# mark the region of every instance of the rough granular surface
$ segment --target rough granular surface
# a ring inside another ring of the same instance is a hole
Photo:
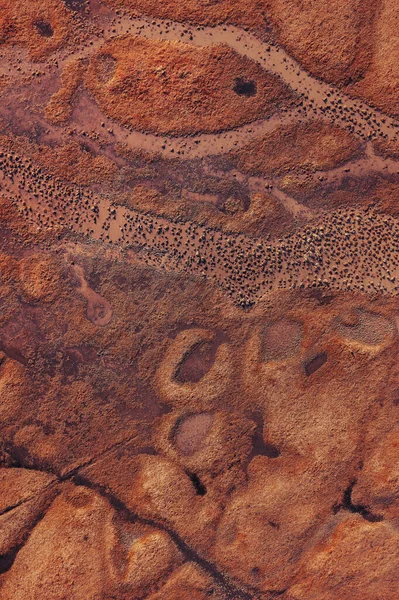
[[[264,0],[182,1],[124,0],[0,0],[0,599],[9,600],[397,600],[399,583],[399,155],[397,29],[399,10],[395,2]]]

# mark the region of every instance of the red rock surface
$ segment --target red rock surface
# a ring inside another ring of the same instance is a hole
[[[290,1],[154,2],[150,0],[54,0],[50,2],[0,1],[0,598],[6,600],[324,600],[394,600],[398,599],[399,437],[399,381],[398,134],[396,98],[395,25],[399,13],[395,3]]]

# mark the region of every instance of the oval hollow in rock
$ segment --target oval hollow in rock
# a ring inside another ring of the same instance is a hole
[[[378,346],[393,335],[395,331],[395,327],[393,322],[380,314],[364,310],[359,308],[342,314],[337,324],[337,328],[342,335],[349,340],[370,346]]]
[[[203,378],[213,365],[219,344],[219,341],[216,339],[211,342],[204,341],[196,344],[190,350],[184,357],[176,372],[175,377],[176,381],[182,384],[189,383],[197,383]]]
[[[202,446],[210,430],[213,420],[213,415],[206,413],[201,413],[199,414],[189,415],[178,424],[175,435],[175,442],[178,449],[183,455],[190,456],[199,450]]]

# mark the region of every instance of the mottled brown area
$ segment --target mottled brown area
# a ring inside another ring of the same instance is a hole
[[[69,13],[61,0],[33,0],[29,2],[22,0],[1,0],[0,7],[0,45],[10,45],[21,44],[27,47],[32,58],[36,60],[43,60],[64,45],[72,31],[72,25]]]
[[[397,530],[386,523],[368,523],[357,515],[347,517],[337,524],[334,534],[326,535],[326,539],[319,543],[317,548],[302,574],[303,582],[294,584],[287,598],[293,599],[320,600],[335,600],[338,593],[342,600],[350,600],[358,594],[359,585],[362,589],[362,597],[366,600],[374,600],[382,594],[388,600],[393,600],[396,596],[397,574],[394,569],[398,562],[398,547]],[[331,577],[331,572],[335,574]]]
[[[222,45],[210,47],[194,48],[186,44],[155,41],[126,36],[105,44],[92,58],[86,80],[86,84],[104,111],[113,118],[135,129],[160,133],[189,134],[199,132],[213,132],[236,127],[273,113],[278,106],[286,105],[293,97],[283,83],[249,60],[241,57]],[[236,93],[236,79],[241,75],[256,82],[256,92],[248,95]]]
[[[250,0],[244,4],[239,0],[190,0],[184,4],[176,0],[170,0],[160,3],[156,0],[107,0],[108,5],[118,8],[126,8],[130,10],[134,13],[139,12],[176,21],[186,21],[206,25],[213,25],[226,22],[241,25],[256,25],[263,24],[267,18],[264,5],[264,0]]]
[[[243,318],[239,308],[216,307],[220,293],[187,277],[183,286],[128,262],[122,268],[117,254],[110,253],[106,269],[93,249],[59,241],[59,260],[66,261],[51,285],[30,287],[52,264],[42,252],[14,258],[22,265],[15,272],[17,289],[25,289],[35,306],[47,307],[38,320],[43,341],[32,363],[23,365],[6,355],[0,381],[7,383],[1,434],[10,464],[2,479],[8,482],[13,463],[33,467],[23,485],[7,483],[8,505],[21,505],[9,511],[11,537],[25,544],[3,577],[4,598],[23,598],[27,590],[56,599],[73,579],[76,599],[93,592],[100,598],[110,594],[122,599],[127,593],[147,598],[183,597],[186,592],[203,599],[211,588],[224,599],[243,588],[278,591],[289,586],[291,596],[300,598],[311,581],[311,547],[318,554],[320,532],[332,530],[337,522],[330,507],[341,505],[345,490],[353,480],[352,504],[368,506],[370,513],[396,515],[396,493],[382,474],[393,465],[388,458],[395,447],[392,435],[381,449],[386,462],[383,473],[370,443],[362,443],[365,430],[370,440],[389,424],[397,408],[392,402],[379,417],[378,403],[388,382],[395,382],[396,336],[389,323],[396,313],[396,301],[380,299],[372,303],[342,295],[325,303],[301,293],[280,292]],[[83,265],[88,285],[107,298],[115,315],[106,328],[95,327],[89,320],[70,261]],[[200,344],[214,341],[217,326],[219,344],[211,364],[201,378],[176,379],[176,367]],[[353,346],[347,329],[363,338],[370,326],[387,349]],[[60,487],[51,509],[45,509],[47,494],[36,509],[28,503],[46,483]],[[303,370],[307,360],[325,353],[329,361],[310,376]],[[42,473],[52,469],[80,486],[66,485]],[[259,412],[264,415],[261,446],[254,438]],[[347,565],[340,562],[346,548],[331,559],[337,574]],[[380,586],[392,578],[387,553]],[[46,382],[37,387],[38,369],[49,369]],[[358,531],[363,544],[368,544],[369,526]],[[143,531],[133,530],[129,520],[137,515]],[[363,573],[359,566],[352,586],[359,586]],[[360,459],[371,465],[357,474]],[[55,328],[62,333],[61,343],[51,335]],[[4,290],[3,295],[10,303],[14,292]],[[195,318],[204,327],[189,327]],[[376,415],[377,423],[369,422],[366,415]],[[26,393],[23,406],[15,401]],[[384,541],[386,528],[377,533]],[[143,289],[148,303],[143,310]],[[141,319],[149,320],[143,330]]]
[[[55,124],[65,123],[70,118],[72,111],[72,103],[80,82],[81,83],[83,71],[83,63],[79,60],[68,62],[62,73],[61,80],[61,88],[55,93],[54,93],[46,107],[45,112],[46,117],[49,122]]]
[[[399,127],[388,115],[397,115],[397,9],[396,2],[283,0],[48,0],[0,0],[0,600],[383,600],[398,600],[399,415]]]
[[[399,16],[395,0],[385,0],[375,4],[377,9],[372,30],[372,51],[368,67],[360,80],[349,87],[350,93],[364,98],[372,104],[388,114],[399,116],[398,96],[399,86],[399,75],[398,64],[395,59],[399,46],[398,28]],[[365,40],[362,45],[368,45]]]
[[[202,414],[190,415],[179,424],[176,433],[176,444],[178,448],[183,454],[188,455],[194,454],[200,447],[204,443],[212,423],[212,415],[204,413]]]
[[[355,81],[363,75],[371,60],[372,50],[373,18],[379,3],[361,0],[339,0],[315,2],[311,0],[265,0],[265,9],[271,19],[280,41],[296,59],[316,76],[337,84],[346,84]]]
[[[287,320],[283,320],[267,325],[264,332],[263,343],[263,357],[265,361],[272,360],[287,359],[295,353],[300,347],[302,336],[302,327],[300,323]]]
[[[361,153],[360,143],[347,132],[330,126],[320,121],[312,121],[308,122],[300,122],[292,126],[276,129],[267,136],[256,140],[233,154],[232,158],[239,168],[254,175],[264,175],[268,176],[289,174],[328,170],[343,164]]]

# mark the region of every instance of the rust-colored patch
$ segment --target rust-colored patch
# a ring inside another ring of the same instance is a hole
[[[198,48],[183,43],[148,40],[137,37],[126,36],[107,43],[92,57],[86,79],[86,85],[107,114],[122,123],[135,129],[160,133],[191,134],[199,131],[210,132],[233,128],[273,113],[278,106],[286,105],[293,96],[283,83],[248,59],[240,57],[226,46],[220,45]],[[237,93],[237,80],[239,76],[256,83],[256,93],[249,95]],[[116,61],[110,73],[104,65],[110,63],[111,57]]]

